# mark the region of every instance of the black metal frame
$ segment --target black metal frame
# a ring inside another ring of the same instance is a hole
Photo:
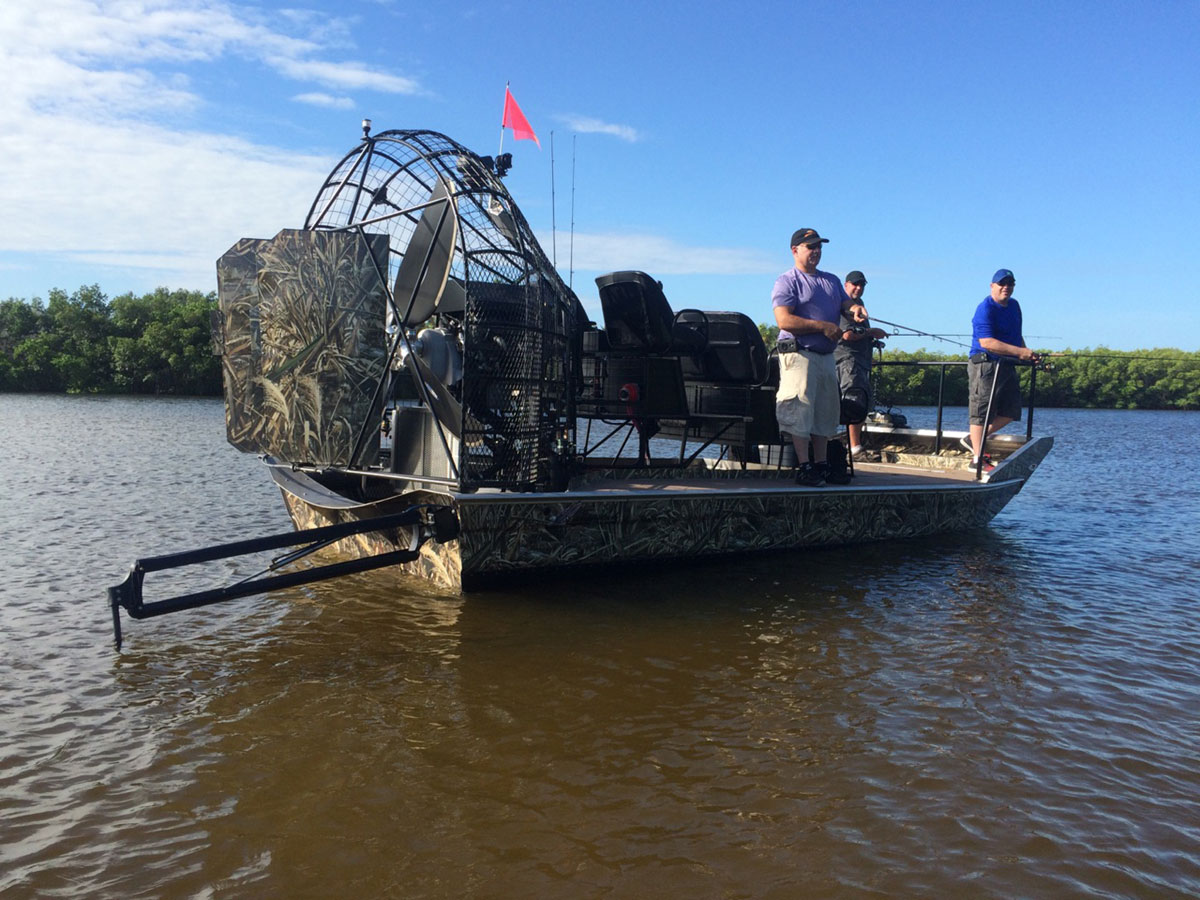
[[[419,557],[421,546],[431,537],[441,544],[458,536],[457,514],[449,506],[415,506],[395,514],[212,546],[196,550],[136,560],[124,582],[107,589],[111,607],[116,648],[121,650],[122,636],[119,611],[123,607],[130,617],[138,620],[201,607],[238,598],[412,561]],[[145,574],[291,546],[308,545],[275,559],[265,571],[273,571],[351,535],[402,527],[412,528],[409,548],[268,577],[252,577],[228,586],[147,602],[142,598]]]

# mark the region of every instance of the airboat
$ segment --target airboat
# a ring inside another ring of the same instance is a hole
[[[1051,448],[1052,437],[1032,435],[1032,391],[1026,436],[992,436],[987,448],[997,465],[989,474],[973,468],[950,430],[919,429],[868,423],[863,432],[866,451],[847,486],[798,487],[773,411],[777,367],[755,323],[743,313],[672,307],[662,283],[644,271],[615,271],[596,278],[602,320],[596,323],[553,266],[503,183],[512,155],[481,156],[438,132],[392,130],[372,135],[364,122],[363,137],[322,183],[302,228],[238,242],[217,261],[219,308],[214,315],[214,350],[222,359],[228,442],[262,458],[294,524],[295,533],[137,561],[125,583],[109,590],[119,646],[121,607],[138,619],[364,569],[394,566],[453,591],[471,591],[505,580],[585,568],[898,539],[982,527],[1012,500]],[[151,571],[284,545],[300,547],[277,561],[284,572],[242,584],[159,601],[144,601],[141,580]],[[293,565],[311,552],[328,562],[316,567]]]

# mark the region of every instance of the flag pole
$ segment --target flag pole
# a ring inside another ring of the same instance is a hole
[[[509,93],[509,86],[510,82],[506,81],[505,92],[505,98],[504,111],[502,114],[502,123],[500,131],[500,139],[499,148],[497,156],[503,153],[504,126],[505,116],[507,112],[507,101]]]

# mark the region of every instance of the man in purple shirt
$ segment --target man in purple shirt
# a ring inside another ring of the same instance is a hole
[[[1000,269],[993,275],[989,294],[978,306],[972,319],[972,341],[969,360],[969,437],[960,442],[973,453],[973,465],[978,463],[985,439],[985,421],[994,378],[996,395],[992,398],[992,417],[986,428],[988,436],[1021,416],[1021,398],[1017,373],[1014,366],[1002,364],[1005,359],[1032,361],[1037,357],[1025,344],[1022,332],[1022,316],[1019,303],[1013,296],[1015,277],[1009,269]],[[984,471],[992,467],[985,459]]]
[[[833,351],[840,336],[839,317],[844,312],[857,323],[868,319],[865,307],[849,298],[838,277],[817,269],[825,240],[812,228],[802,228],[793,233],[790,244],[795,267],[777,278],[772,295],[772,305],[779,332],[780,385],[776,397],[776,412],[780,429],[791,435],[798,462],[797,484],[812,486],[823,485],[829,476],[827,441],[837,433],[840,420],[840,391]],[[808,448],[811,440],[813,462],[808,462]]]

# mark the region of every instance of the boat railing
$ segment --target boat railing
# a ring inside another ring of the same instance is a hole
[[[872,366],[929,367],[937,367],[939,371],[937,399],[937,412],[933,451],[936,455],[942,448],[946,374],[948,369],[970,366],[969,360],[876,360]],[[1036,376],[1039,369],[1043,367],[1040,360],[1027,361],[1012,359],[1004,359],[1000,364],[1028,368],[1030,372],[1029,393],[1026,415],[1026,442],[1031,441],[1033,434],[1034,413],[1036,402]],[[992,420],[992,411],[998,378],[1002,367],[996,366],[993,371],[993,376],[985,418],[985,444],[987,426]],[[975,464],[977,477],[982,473],[983,455]]]

